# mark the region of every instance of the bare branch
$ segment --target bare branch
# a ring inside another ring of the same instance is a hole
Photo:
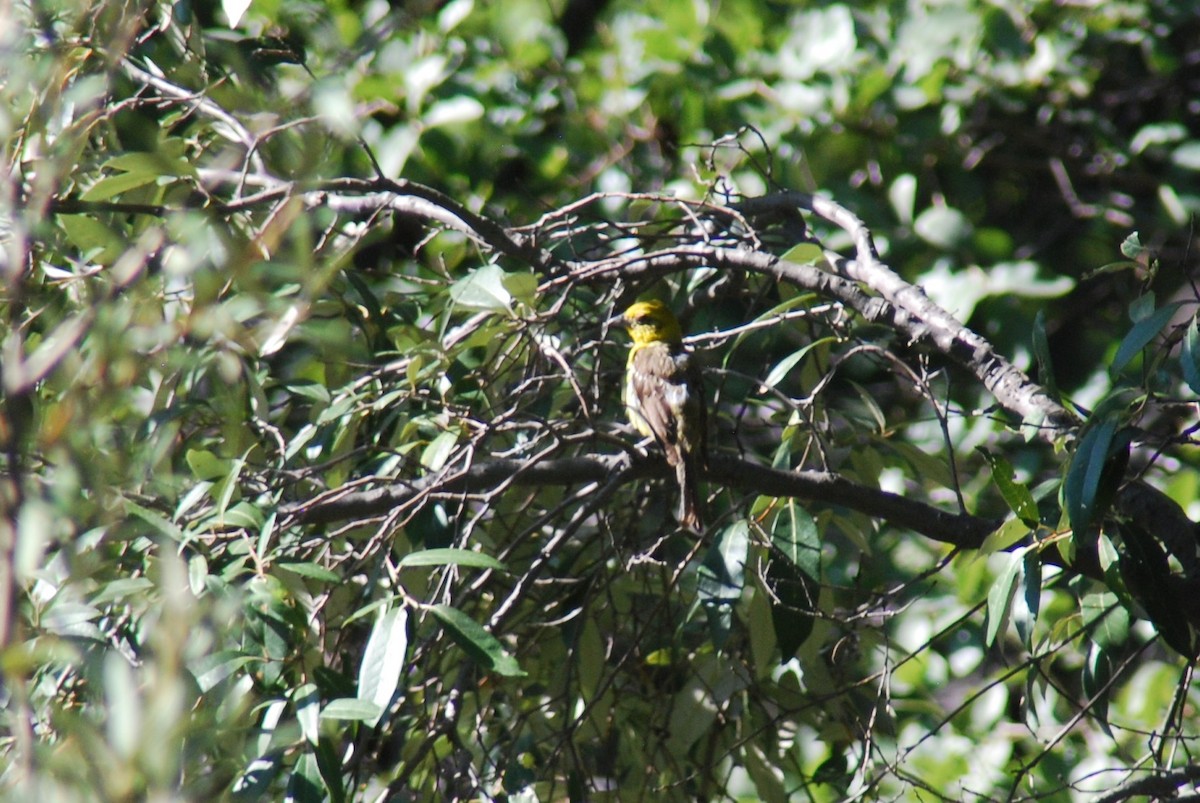
[[[607,481],[619,475],[624,482],[669,476],[668,467],[661,458],[633,459],[623,454],[528,461],[510,458],[476,463],[466,470],[449,477],[437,475],[406,482],[396,482],[366,491],[357,491],[315,503],[307,502],[290,505],[282,511],[288,525],[326,523],[380,514],[408,502],[418,495],[456,495],[484,492],[506,483],[515,486],[561,486]],[[977,548],[1001,522],[981,517],[947,512],[927,504],[853,482],[831,473],[816,471],[781,471],[727,455],[712,455],[703,479],[731,488],[782,497],[794,497],[848,508],[919,533],[933,540],[962,548]]]
[[[898,313],[892,316],[873,317],[847,300],[857,310],[874,321],[892,324],[909,336],[912,341],[928,343],[971,371],[1005,408],[1019,415],[1026,423],[1040,425],[1043,436],[1050,440],[1073,431],[1079,422],[1076,416],[1049,396],[1045,390],[994,350],[993,346],[930,300],[921,288],[904,280],[880,260],[867,227],[855,214],[830,200],[801,193],[782,192],[746,201],[739,206],[749,214],[780,208],[797,207],[809,210],[844,229],[855,242],[856,258],[851,261],[829,251],[826,255],[836,272],[864,284],[888,302]]]
[[[1176,771],[1157,773],[1128,783],[1102,796],[1095,798],[1093,803],[1116,803],[1136,797],[1148,796],[1174,799],[1177,792],[1184,786],[1200,781],[1200,765],[1188,765]]]

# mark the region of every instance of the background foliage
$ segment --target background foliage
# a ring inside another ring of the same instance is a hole
[[[1200,16],[1190,4],[1148,0],[1099,4],[965,0],[779,4],[763,0],[614,2],[50,2],[0,4],[3,322],[0,506],[0,764],[6,793],[20,799],[811,799],[1118,799],[1190,791],[1200,778],[1191,658],[1195,653],[1198,489],[1194,432],[1200,363],[1191,221],[1200,202]],[[783,256],[810,271],[837,271],[814,243],[853,256],[852,230],[816,216],[738,217],[740,200],[781,190],[819,193],[856,212],[890,268],[986,339],[1079,417],[1060,432],[1013,413],[963,358],[809,285],[699,259],[647,268],[640,254],[700,247]],[[646,291],[671,300],[704,356],[715,420],[706,533],[678,532],[662,460],[636,453],[617,400],[625,343],[601,324],[621,304]],[[806,492],[750,467],[835,473],[846,485]],[[899,524],[880,490],[902,493],[919,511]],[[929,534],[938,510],[962,529]]]

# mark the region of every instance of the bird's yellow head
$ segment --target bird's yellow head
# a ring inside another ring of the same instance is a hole
[[[614,319],[615,322],[626,327],[635,344],[640,345],[656,342],[664,342],[672,344],[681,344],[683,337],[679,322],[669,308],[659,300],[651,300],[633,304],[621,315]]]

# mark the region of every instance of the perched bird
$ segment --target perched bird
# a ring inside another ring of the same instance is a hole
[[[663,448],[668,464],[675,468],[680,491],[679,524],[697,531],[701,529],[698,464],[706,461],[706,414],[700,370],[692,356],[684,350],[680,324],[672,312],[659,300],[637,302],[610,322],[626,327],[633,342],[628,355],[623,399],[630,422],[642,436],[652,437]]]

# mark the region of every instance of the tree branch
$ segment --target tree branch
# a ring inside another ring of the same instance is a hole
[[[380,487],[287,506],[281,511],[287,525],[328,523],[383,514],[424,494],[453,495],[487,492],[507,483],[516,486],[563,486],[606,481],[623,472],[625,482],[670,476],[666,462],[659,457],[633,460],[626,454],[534,460],[501,459],[478,463],[454,475],[435,475],[410,481],[396,481]],[[936,541],[964,548],[977,548],[1000,523],[996,520],[949,512],[892,493],[861,485],[824,471],[780,471],[728,455],[712,455],[703,478],[729,488],[844,507],[914,531]]]

